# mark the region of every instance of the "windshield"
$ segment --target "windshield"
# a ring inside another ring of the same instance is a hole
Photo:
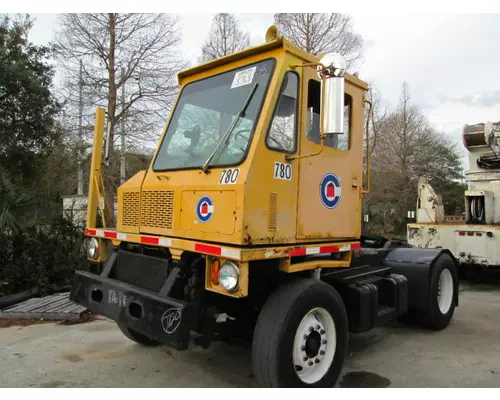
[[[239,164],[245,156],[256,124],[274,65],[274,60],[270,59],[246,66],[186,85],[182,91],[170,123],[153,165],[153,170],[159,171],[202,167],[216,148],[233,121],[244,105],[255,86],[255,91],[251,97],[247,107],[231,131],[225,144],[220,145],[219,149],[210,161],[210,166],[225,166]]]

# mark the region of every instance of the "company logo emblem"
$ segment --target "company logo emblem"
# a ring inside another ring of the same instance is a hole
[[[322,202],[325,207],[329,209],[333,209],[337,207],[341,199],[342,195],[340,180],[336,175],[332,173],[327,173],[323,178],[320,184],[320,197]]]
[[[203,196],[198,202],[197,207],[197,216],[200,221],[204,223],[208,222],[211,218],[213,214],[214,210],[214,206],[213,202],[211,198],[207,196]]]
[[[182,314],[182,310],[179,308],[171,308],[166,310],[162,316],[161,320],[161,324],[163,329],[167,334],[171,334],[175,332],[180,325],[181,321]]]

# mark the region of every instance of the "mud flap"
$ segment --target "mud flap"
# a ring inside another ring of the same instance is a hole
[[[449,255],[457,267],[457,262],[453,255],[448,250],[444,249],[408,248],[396,248],[389,251],[381,264],[392,268],[392,273],[405,276],[408,280],[408,306],[411,308],[426,310],[429,308],[429,282],[430,272],[436,261],[443,253]],[[453,300],[458,307],[458,293]],[[454,282],[458,286],[458,282]]]

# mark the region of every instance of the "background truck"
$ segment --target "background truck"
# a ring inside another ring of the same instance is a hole
[[[266,43],[179,73],[180,93],[148,170],[140,172],[119,187],[117,227],[108,227],[103,209],[101,169],[105,110],[97,109],[91,170],[87,227],[89,259],[99,267],[99,273],[76,271],[70,299],[114,320],[123,333],[132,340],[146,346],[166,344],[183,351],[193,342],[206,348],[214,340],[251,344],[253,370],[260,385],[276,387],[335,386],[346,356],[349,333],[365,332],[382,323],[395,318],[439,330],[448,326],[458,302],[458,281],[454,257],[446,249],[364,248],[361,233],[361,202],[367,190],[363,185],[364,129],[367,83],[345,72],[345,61],[334,53],[320,58],[304,52],[281,37],[273,25],[266,34]],[[98,211],[103,225],[96,225]]]
[[[499,244],[500,228],[500,122],[488,122],[474,125],[465,125],[463,131],[463,144],[468,151],[469,169],[466,174],[468,189],[464,193],[465,209],[465,214],[458,216],[445,216],[444,211],[442,197],[435,193],[428,181],[424,178],[419,180],[416,222],[408,224],[407,234],[408,244],[413,247],[420,248],[448,248],[459,263],[459,272],[466,273],[471,267],[483,269],[488,268],[498,268],[500,264],[500,248]]]

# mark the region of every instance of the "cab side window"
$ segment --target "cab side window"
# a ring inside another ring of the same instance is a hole
[[[321,85],[319,81],[312,79],[308,83],[307,123],[307,131],[306,135],[308,140],[316,144],[320,144],[320,115],[321,105],[320,101],[321,97]],[[349,150],[350,146],[350,124],[352,97],[345,93],[344,104],[344,134],[336,135],[327,135],[324,140],[324,145],[341,150]]]
[[[278,100],[266,139],[266,144],[270,149],[291,153],[296,151],[298,104],[299,78],[296,72],[287,72],[283,81]]]

